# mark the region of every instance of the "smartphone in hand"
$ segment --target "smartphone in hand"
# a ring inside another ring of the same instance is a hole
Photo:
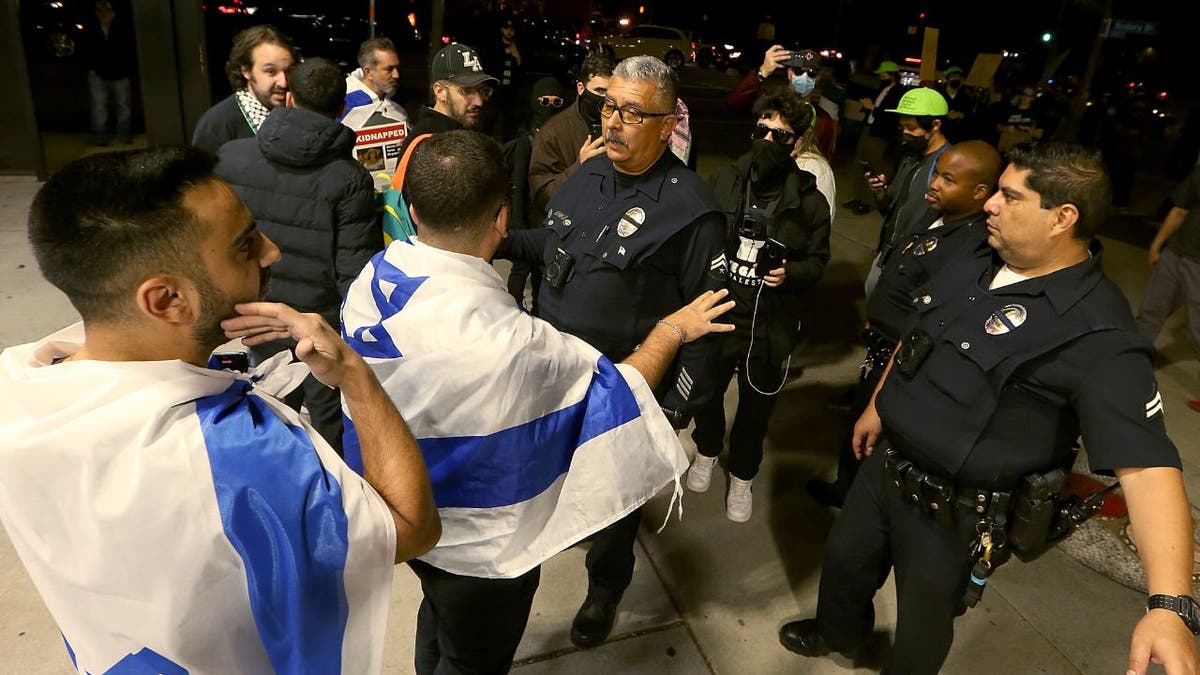
[[[767,239],[758,256],[756,269],[759,277],[764,277],[772,271],[781,267],[787,252],[786,246],[774,239]]]
[[[877,172],[873,168],[869,162],[865,161],[859,161],[858,163],[862,171],[872,177],[876,176]]]

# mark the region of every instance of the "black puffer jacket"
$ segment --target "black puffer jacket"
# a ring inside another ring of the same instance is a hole
[[[217,174],[232,185],[257,221],[259,228],[281,248],[282,259],[273,266],[268,299],[291,305],[301,311],[321,313],[335,328],[339,323],[339,309],[346,290],[372,256],[384,247],[371,176],[351,155],[355,139],[353,131],[317,113],[299,108],[278,107],[271,111],[254,138],[231,141],[220,148]]]

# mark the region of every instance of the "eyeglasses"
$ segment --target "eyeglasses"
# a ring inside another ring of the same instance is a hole
[[[780,145],[789,146],[793,144],[798,136],[796,133],[782,129],[770,127],[763,124],[757,124],[751,135],[752,140],[764,139],[769,135],[774,142]]]
[[[489,98],[493,94],[494,90],[493,86],[484,85],[472,87],[464,87],[460,85],[452,83],[454,88],[458,90],[462,96],[467,97],[477,96],[485,100]]]
[[[562,98],[557,96],[548,95],[538,97],[537,100],[538,104],[543,107],[561,108],[564,102]]]
[[[600,108],[600,113],[603,118],[611,118],[615,112],[619,112],[620,121],[626,124],[640,124],[648,117],[663,117],[674,114],[673,112],[660,113],[646,112],[630,104],[618,107],[615,102],[610,99],[606,98],[603,102]]]

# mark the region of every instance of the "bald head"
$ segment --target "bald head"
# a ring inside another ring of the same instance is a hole
[[[945,221],[951,222],[963,219],[983,211],[983,206],[994,190],[1001,168],[1001,158],[996,149],[986,142],[973,140],[953,145],[940,156],[936,165],[927,194],[927,199],[932,209],[942,215]]]

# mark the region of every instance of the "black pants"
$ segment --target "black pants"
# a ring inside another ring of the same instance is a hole
[[[588,572],[588,596],[606,601],[619,599],[632,580],[635,563],[634,547],[642,513],[637,509],[617,522],[595,533],[592,538],[592,543],[585,559],[585,565]]]
[[[898,617],[893,649],[886,672],[908,675],[939,672],[953,641],[953,622],[959,611],[971,566],[968,549],[975,536],[977,519],[964,509],[956,509],[954,526],[939,526],[924,509],[905,500],[899,490],[888,481],[884,469],[884,449],[879,447],[864,461],[826,543],[819,589],[817,620],[823,638],[831,648],[841,651],[854,651],[872,632],[874,621],[873,598],[894,565],[896,576]]]
[[[343,430],[344,424],[339,389],[328,387],[309,374],[298,388],[283,397],[282,401],[291,408],[299,412],[302,405],[307,407],[311,424],[321,437],[326,440],[339,456],[343,456]],[[287,350],[292,351],[294,357],[295,340],[278,340],[249,349],[255,364],[266,360],[278,353]]]
[[[540,581],[540,566],[515,579],[486,579],[452,574],[418,560],[408,562],[420,580],[424,596],[417,616],[415,667],[416,675],[486,675],[507,673],[511,668],[513,658],[526,627],[533,599]]]
[[[749,345],[749,337],[739,332],[722,338],[718,355],[712,366],[713,378],[721,385],[709,402],[695,412],[695,427],[692,437],[700,454],[709,457],[717,457],[722,451],[726,425],[724,406],[724,393],[736,370],[738,381],[738,401],[733,425],[730,433],[728,469],[733,476],[743,480],[751,480],[757,475],[763,455],[763,444],[777,395],[760,393],[774,391],[779,388],[784,374],[779,365],[770,363],[766,356],[766,342],[755,341],[755,349],[747,370],[746,355]]]

